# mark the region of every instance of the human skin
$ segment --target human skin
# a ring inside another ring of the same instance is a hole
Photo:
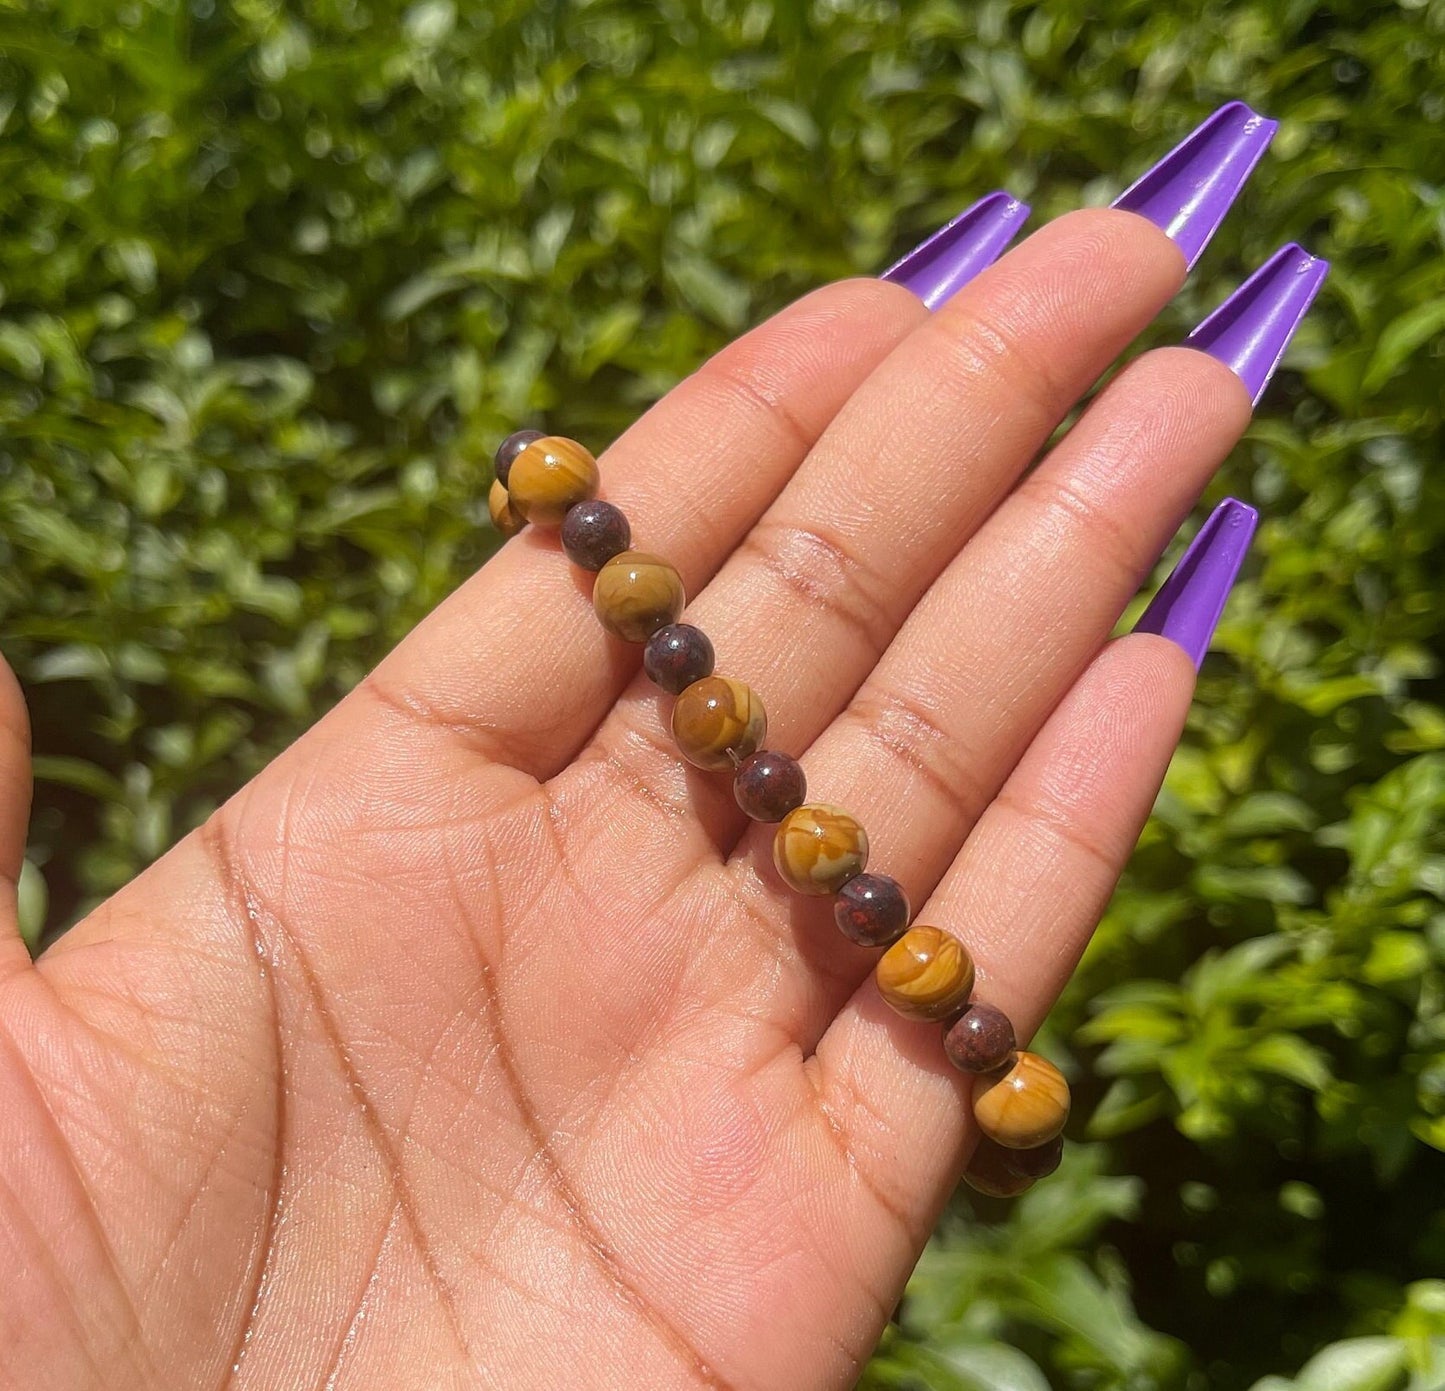
[[[747,823],[725,777],[688,767],[669,742],[667,698],[640,674],[640,649],[605,635],[554,531],[530,528],[509,542],[328,715],[194,833],[31,963],[14,922],[29,782],[24,703],[7,671],[0,696],[0,869],[8,883],[0,955],[0,1268],[12,1272],[0,1310],[0,1386],[35,1391],[88,1388],[833,1388],[852,1384],[973,1147],[966,1078],[945,1062],[938,1029],[891,1015],[869,977],[877,955],[838,934],[829,900],[790,895],[771,867],[771,827]],[[753,684],[769,710],[768,746],[802,756],[812,797],[853,810],[872,839],[870,868],[899,878],[923,920],[956,930],[976,957],[980,997],[1005,1008],[1026,1040],[1070,973],[1145,819],[1194,688],[1193,663],[1166,637],[1107,635],[1250,416],[1249,394],[1229,368],[1198,350],[1166,347],[1131,363],[1036,470],[1023,472],[1076,401],[1181,285],[1186,265],[1176,245],[1138,214],[1098,209],[1050,223],[933,313],[898,284],[851,280],[813,293],[726,349],[639,421],[602,458],[603,494],[628,514],[636,543],[676,562],[722,673]]]

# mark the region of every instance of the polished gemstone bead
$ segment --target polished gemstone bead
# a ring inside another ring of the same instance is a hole
[[[810,895],[835,894],[866,868],[869,846],[867,833],[857,819],[840,807],[814,802],[800,806],[785,817],[774,837],[773,858],[779,874],[797,892]]]
[[[571,507],[562,521],[560,537],[565,553],[573,563],[588,571],[599,571],[606,562],[629,548],[631,540],[630,526],[625,515],[615,505],[599,499],[587,499]]]
[[[494,480],[489,490],[488,505],[491,521],[498,532],[505,538],[509,538],[523,529],[526,523],[511,506],[508,491],[500,481]]]
[[[974,964],[963,944],[953,935],[933,926],[917,925],[908,930],[880,959],[875,970],[875,977],[881,996],[893,1009],[906,1018],[933,1021],[945,1019],[959,1011],[967,1000],[974,981]]]
[[[528,444],[511,463],[506,483],[513,508],[530,523],[543,526],[560,524],[571,507],[596,495],[600,482],[598,466],[592,455],[580,443],[557,436],[545,436]]]
[[[763,822],[778,822],[804,802],[806,795],[806,777],[800,764],[788,755],[769,750],[762,750],[744,759],[738,768],[734,781],[735,798],[740,808],[752,819]]]
[[[731,769],[758,748],[766,734],[766,713],[760,698],[746,683],[714,675],[703,678],[684,689],[674,702],[671,720],[672,731],[682,755],[695,766],[712,771]]]
[[[494,458],[494,472],[497,481],[506,487],[512,463],[529,444],[545,437],[542,431],[527,429],[517,431],[508,436],[497,449]]]
[[[673,623],[659,629],[648,639],[643,656],[643,664],[648,677],[663,690],[675,695],[713,672],[715,657],[712,643],[700,629],[688,624]]]
[[[1054,1065],[1036,1053],[1021,1050],[1006,1070],[977,1077],[974,1085],[973,1098],[974,1115],[981,1132],[1006,1148],[1024,1150],[1042,1146],[1061,1133],[1069,1115],[1070,1095],[1066,1080]]]
[[[888,946],[898,940],[906,930],[911,916],[910,903],[901,885],[892,877],[879,874],[858,874],[839,891],[834,907],[835,920],[841,932],[853,941],[865,947]]]
[[[1035,1180],[1052,1174],[1059,1166],[1062,1160],[1064,1144],[1063,1136],[1057,1136],[1043,1145],[1027,1149],[1004,1150],[1005,1166],[1021,1177]]]
[[[970,1187],[988,1196],[999,1197],[1011,1197],[1018,1196],[1033,1186],[1034,1178],[1019,1172],[1010,1162],[1013,1153],[985,1138],[980,1140],[965,1170],[964,1178]]]
[[[681,578],[672,566],[656,555],[639,551],[625,551],[608,561],[597,574],[593,594],[595,612],[604,626],[615,635],[628,641],[644,643],[660,628],[676,621],[684,606],[685,596]]]
[[[995,1071],[1009,1063],[1016,1048],[1015,1032],[1007,1015],[996,1007],[982,1002],[973,1002],[944,1035],[944,1051],[954,1066],[965,1072],[982,1073]]]

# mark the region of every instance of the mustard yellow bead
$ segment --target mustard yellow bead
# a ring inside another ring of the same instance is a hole
[[[598,571],[593,593],[594,609],[600,621],[613,634],[627,641],[644,643],[660,628],[676,621],[685,605],[685,594],[680,576],[670,564],[656,555],[640,551],[625,551],[610,560]]]
[[[781,877],[797,892],[818,896],[834,894],[866,867],[869,848],[868,836],[862,825],[848,812],[837,806],[813,803],[804,805],[789,813],[780,823],[773,842],[774,863]]]
[[[730,770],[760,747],[766,734],[766,714],[762,701],[749,686],[733,679],[712,675],[690,684],[675,699],[671,719],[672,730],[680,751],[691,764],[710,771]]]
[[[530,443],[511,463],[506,484],[513,509],[527,521],[536,525],[559,525],[571,506],[596,496],[600,483],[600,476],[596,460],[580,443],[562,437],[545,436]]]
[[[983,1134],[1005,1148],[1023,1150],[1042,1146],[1062,1132],[1070,1111],[1070,1092],[1066,1080],[1054,1065],[1036,1053],[1021,1050],[1010,1067],[997,1073],[981,1076],[976,1080],[973,1093],[974,1118]]]
[[[512,508],[507,488],[499,481],[493,481],[489,493],[488,504],[491,521],[498,532],[505,538],[509,538],[523,529],[526,523]]]
[[[943,1020],[965,1007],[976,976],[973,961],[961,942],[951,934],[933,926],[915,925],[885,952],[875,968],[875,979],[881,996],[896,1012],[907,1018],[926,1021]]]

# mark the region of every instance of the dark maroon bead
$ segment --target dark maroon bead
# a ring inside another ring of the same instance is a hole
[[[985,1136],[981,1137],[965,1171],[964,1178],[970,1187],[990,1197],[1009,1198],[1021,1195],[1032,1187],[1033,1180],[1016,1172],[1009,1164],[1010,1151]]]
[[[612,558],[629,548],[631,541],[630,525],[622,511],[612,504],[596,498],[575,503],[566,513],[560,529],[561,544],[572,563],[588,571],[598,571]]]
[[[530,444],[545,437],[543,432],[535,430],[519,430],[508,436],[498,448],[494,457],[494,471],[496,479],[506,486],[512,463]]]
[[[762,822],[778,822],[804,803],[806,796],[806,776],[800,764],[788,755],[770,750],[761,750],[744,759],[738,766],[734,782],[735,798],[740,808],[752,819]]]
[[[865,873],[854,877],[839,891],[834,904],[835,920],[841,932],[853,941],[867,947],[889,946],[906,932],[911,915],[911,908],[906,893],[896,880],[886,875]]]
[[[675,695],[694,683],[712,674],[715,660],[713,644],[702,631],[689,624],[677,623],[659,628],[646,643],[643,659],[644,669],[651,680],[665,691]]]
[[[1016,1050],[1016,1038],[1012,1023],[1004,1012],[991,1005],[975,1001],[948,1029],[944,1038],[945,1053],[954,1066],[968,1073],[989,1073],[1006,1065]]]
[[[1006,1150],[1002,1161],[1006,1169],[1021,1178],[1038,1179],[1050,1175],[1059,1167],[1063,1152],[1063,1136],[1058,1136],[1041,1146],[1020,1150]]]

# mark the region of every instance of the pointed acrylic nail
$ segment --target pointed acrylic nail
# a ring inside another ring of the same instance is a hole
[[[913,291],[929,309],[935,309],[996,260],[1012,240],[1028,216],[1031,208],[1003,190],[986,195],[949,222],[889,269],[881,278],[900,284]]]
[[[1235,498],[1227,498],[1215,508],[1134,627],[1135,632],[1158,634],[1175,642],[1189,655],[1197,670],[1202,663],[1255,530],[1259,515],[1253,508]]]
[[[1180,247],[1191,269],[1223,220],[1278,128],[1278,123],[1259,115],[1237,100],[1218,109],[1113,203],[1113,207],[1141,214],[1161,229]]]
[[[1208,353],[1234,371],[1250,392],[1252,403],[1257,404],[1303,318],[1328,274],[1330,264],[1292,243],[1282,247],[1189,334],[1186,345]]]

